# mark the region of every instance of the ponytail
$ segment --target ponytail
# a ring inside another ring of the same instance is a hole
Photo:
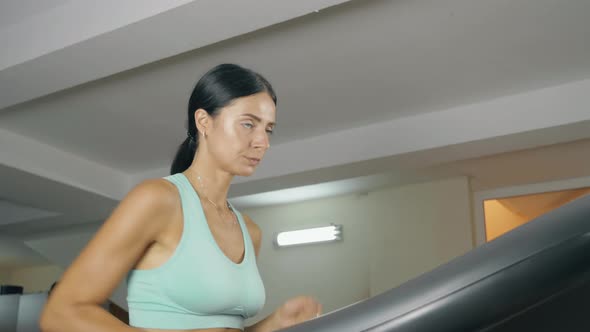
[[[170,174],[174,174],[184,172],[192,164],[196,151],[198,143],[196,138],[194,139],[189,136],[182,143],[178,149],[170,169]]]

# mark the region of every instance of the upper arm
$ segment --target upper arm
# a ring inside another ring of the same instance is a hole
[[[173,190],[165,179],[145,181],[134,188],[121,202],[65,272],[59,282],[48,301],[48,307],[63,308],[81,304],[103,304],[129,271],[142,256],[145,251],[156,239],[157,234],[163,229],[165,217],[171,213],[177,203]]]
[[[244,214],[242,214],[244,219],[246,222],[247,227],[255,249],[256,256],[258,256],[261,244],[262,232],[259,226],[255,223],[252,220],[248,215]]]

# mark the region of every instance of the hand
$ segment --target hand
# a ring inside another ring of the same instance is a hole
[[[276,310],[274,314],[275,322],[279,330],[317,317],[322,314],[322,305],[313,298],[308,296],[299,296],[289,300]]]

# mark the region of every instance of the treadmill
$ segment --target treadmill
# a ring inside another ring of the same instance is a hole
[[[350,305],[315,319],[281,330],[283,332],[335,331],[406,332],[483,332],[562,331],[567,332],[590,331],[590,195],[586,195],[517,228],[393,289],[365,300]]]

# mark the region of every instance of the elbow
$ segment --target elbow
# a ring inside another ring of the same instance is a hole
[[[51,305],[46,305],[43,310],[40,317],[39,324],[40,330],[43,332],[57,332],[62,330],[62,326],[61,328],[59,322],[63,320],[59,317],[63,317],[62,313]]]

